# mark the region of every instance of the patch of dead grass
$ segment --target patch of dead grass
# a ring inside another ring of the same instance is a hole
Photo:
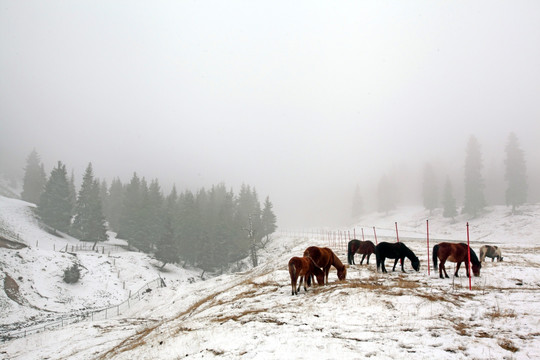
[[[499,339],[497,343],[502,348],[513,353],[518,351],[520,349],[518,348],[517,348],[511,340],[507,339]]]

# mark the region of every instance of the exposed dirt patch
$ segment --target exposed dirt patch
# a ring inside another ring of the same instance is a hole
[[[25,299],[20,295],[19,291],[19,287],[15,280],[12,278],[7,274],[5,274],[4,283],[4,290],[7,296],[12,300],[22,306],[27,305]]]
[[[0,237],[0,248],[15,249],[21,249],[27,247],[27,245],[17,242],[9,240],[1,236]]]

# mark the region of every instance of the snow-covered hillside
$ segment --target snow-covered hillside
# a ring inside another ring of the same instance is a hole
[[[126,300],[130,293],[138,290],[145,284],[161,276],[175,284],[191,281],[198,276],[197,272],[180,269],[173,265],[168,265],[163,272],[158,272],[158,262],[141,253],[129,252],[124,249],[125,242],[114,238],[98,244],[98,252],[91,251],[92,244],[84,243],[67,235],[55,236],[41,228],[33,212],[34,205],[21,201],[0,196],[0,283],[2,287],[0,294],[0,333],[27,328],[32,325],[88,313],[93,310],[114,306]],[[76,284],[68,284],[63,281],[64,270],[76,263],[81,270],[81,278]],[[10,244],[16,248],[9,248]],[[1,246],[7,244],[8,248]]]
[[[286,265],[291,256],[300,256],[308,245],[328,245],[326,237],[304,237],[291,234],[277,235],[261,254],[259,266],[246,272],[219,276],[195,283],[166,281],[170,286],[153,291],[123,314],[106,320],[82,322],[0,344],[0,357],[15,359],[45,358],[54,359],[170,359],[196,358],[251,359],[333,359],[337,358],[412,359],[527,359],[540,358],[540,236],[540,205],[529,205],[513,216],[506,207],[489,208],[483,215],[471,220],[461,216],[452,221],[435,214],[431,216],[420,208],[406,208],[384,216],[376,214],[362,218],[355,228],[356,235],[363,227],[367,239],[374,240],[370,229],[375,226],[380,237],[396,235],[394,225],[398,221],[400,238],[420,257],[422,266],[419,272],[413,271],[407,259],[405,263],[406,272],[376,273],[374,256],[368,265],[351,265],[345,282],[338,282],[334,268],[330,274],[330,284],[301,291],[298,296],[291,296],[290,281]],[[476,250],[484,243],[498,245],[503,249],[504,261],[484,263],[480,277],[472,278],[472,292],[462,269],[460,278],[439,279],[433,270],[427,270],[426,221],[429,217],[431,246],[440,239],[466,240],[466,221],[470,223],[471,246]],[[31,257],[38,265],[33,268],[46,284],[39,288],[46,296],[67,293],[59,288],[59,274],[51,274],[65,265],[55,257],[53,262]],[[0,249],[4,271],[10,258],[27,257],[31,247],[18,250]],[[101,278],[102,283],[92,285],[95,291],[119,287],[115,278]],[[124,252],[116,255],[128,262],[136,262],[131,256],[139,255]],[[335,251],[344,263],[347,257],[344,247],[334,247]],[[96,257],[88,266],[103,264],[104,255],[87,255]],[[56,311],[51,303],[36,300],[35,304]],[[4,212],[11,200],[1,200],[3,220],[7,222]],[[29,311],[22,306],[11,304],[13,312]],[[22,210],[18,203],[9,210],[10,215]],[[61,264],[43,269],[44,263],[57,262]],[[24,239],[30,246],[37,240],[30,237]],[[87,292],[84,297],[93,297],[92,292]],[[31,226],[22,221],[20,227]],[[136,271],[137,263],[129,271]]]

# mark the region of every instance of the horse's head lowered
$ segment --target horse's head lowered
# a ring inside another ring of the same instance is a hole
[[[475,264],[473,262],[472,267],[472,271],[475,277],[476,276],[480,276],[481,263]]]
[[[419,271],[420,267],[420,262],[418,258],[416,257],[411,260],[411,264],[413,268],[415,271]]]
[[[347,271],[347,269],[344,265],[342,269],[337,271],[337,275],[339,280],[341,281],[345,280]]]

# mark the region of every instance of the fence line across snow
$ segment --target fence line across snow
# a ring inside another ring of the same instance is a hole
[[[165,286],[164,280],[160,277],[144,284],[137,292],[132,294],[130,290],[130,294],[126,300],[119,304],[98,310],[89,311],[83,314],[65,317],[42,325],[29,327],[23,330],[9,331],[0,334],[0,341],[5,342],[17,338],[25,337],[29,335],[39,333],[48,330],[63,327],[67,325],[87,320],[91,320],[91,321],[108,319],[119,315],[129,309],[133,305],[141,301],[145,294],[149,292],[153,289]]]

